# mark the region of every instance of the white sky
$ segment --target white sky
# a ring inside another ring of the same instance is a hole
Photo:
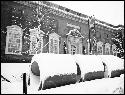
[[[115,25],[119,25],[120,24],[124,25],[124,1],[49,1],[51,2],[62,6],[73,10],[77,12],[83,13],[84,14],[90,16],[94,15],[96,19],[98,19],[102,21],[104,21],[111,24]]]

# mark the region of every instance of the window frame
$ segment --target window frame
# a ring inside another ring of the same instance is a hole
[[[55,33],[51,33],[50,35],[49,33],[49,53],[59,54],[59,38],[60,36],[59,35]],[[55,44],[55,42],[56,42],[56,43]],[[55,49],[55,47],[56,47],[56,48]]]
[[[22,28],[16,25],[11,25],[13,26],[7,26],[7,32],[6,41],[6,45],[5,54],[9,54],[22,55]],[[19,51],[17,52],[19,53],[13,51],[11,52],[8,50],[10,49],[14,49],[15,46],[16,48],[16,50],[14,51]],[[20,35],[17,37],[15,37],[15,35]],[[19,43],[16,41],[19,40]],[[13,42],[10,42],[11,41]],[[9,44],[10,44],[10,45],[9,46]],[[13,47],[14,48],[12,48],[12,47]]]
[[[103,46],[103,42],[99,41],[100,42],[97,42],[97,54],[99,55],[103,55]],[[98,48],[102,47],[100,48],[102,48],[101,52],[102,50],[102,53],[99,53],[98,51],[99,49]]]

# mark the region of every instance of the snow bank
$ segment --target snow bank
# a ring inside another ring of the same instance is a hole
[[[74,60],[70,54],[54,54],[42,53],[40,54],[34,55],[32,59],[31,64],[35,61],[38,63],[40,72],[40,80],[44,83],[45,80],[50,76],[58,75],[63,74],[61,75],[70,74],[77,74],[77,68],[76,64]],[[42,86],[43,88],[43,83]]]
[[[7,79],[11,81],[9,82],[22,81],[23,80],[22,75],[24,73],[28,72],[28,69],[27,69],[29,65],[29,63],[24,63],[26,64],[22,63],[2,63],[1,68],[1,75],[5,77]]]
[[[27,92],[31,92],[29,91],[35,92],[39,90],[38,89],[40,85],[40,76],[37,76],[32,73],[30,69],[29,73],[30,75],[30,85],[27,85]],[[34,94],[35,94],[36,93],[34,93]]]
[[[124,88],[124,78],[118,77],[114,78],[108,78],[98,79],[90,81],[82,82],[74,84],[63,86],[57,88],[53,88],[44,90],[37,91],[32,93],[42,94],[112,94],[119,93],[123,94]],[[117,91],[117,90],[121,90],[122,91]],[[31,93],[33,92],[29,92]]]
[[[99,59],[101,58],[99,58],[95,55],[83,55],[78,54],[74,55],[75,62],[76,61],[79,65],[81,69],[82,77],[84,80],[84,75],[89,72],[95,72],[100,71],[104,71],[104,67],[102,61]]]
[[[4,94],[23,94],[23,83],[18,81],[12,82],[12,83],[4,81],[2,81],[1,84],[1,93]]]
[[[4,94],[23,94],[23,73],[27,73],[28,71],[28,69],[29,63],[1,63],[1,75],[10,81],[11,82],[2,81],[1,84],[1,93]]]
[[[111,76],[111,72],[117,70],[123,70],[124,68],[124,60],[115,56],[111,55],[96,55],[107,65],[108,69],[108,74],[110,78]]]
[[[118,57],[111,55],[98,55],[96,56],[100,57],[103,62],[105,62],[105,63],[108,67],[109,69],[114,70],[119,70],[117,69],[121,70],[119,69],[124,69],[124,60]]]

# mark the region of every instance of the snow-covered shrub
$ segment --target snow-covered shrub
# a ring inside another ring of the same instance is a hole
[[[44,83],[45,84],[43,90],[46,89],[48,89],[62,86],[73,84],[75,84],[77,79],[76,80],[77,75],[75,74],[63,74],[61,75],[55,75],[51,77],[51,76],[46,79]]]
[[[121,70],[113,70],[111,73],[111,78],[118,77],[120,77],[121,74],[124,74],[124,70],[123,69]]]
[[[46,85],[48,81],[51,84],[56,86],[58,85],[62,86],[60,85],[68,84],[65,82],[68,81],[72,83],[71,81],[74,81],[74,83],[80,80],[78,79],[77,74],[77,66],[75,61],[71,55],[69,54],[52,54],[42,53],[40,54],[34,55],[31,62],[30,71],[31,69],[32,64],[35,60],[36,63],[38,63],[38,67],[36,66],[33,67],[37,68],[39,67],[40,73],[39,88],[38,86],[39,91],[41,88],[44,89],[44,85]],[[39,71],[36,71],[35,73],[39,75],[38,72],[39,74]],[[32,77],[32,75],[35,76],[35,75],[31,74],[30,77]],[[58,80],[57,82],[55,79],[56,77]],[[54,80],[56,81],[51,81]],[[30,80],[32,81],[32,79]],[[62,84],[61,83],[62,80]],[[32,84],[32,82],[30,83]],[[59,81],[61,82],[58,82]],[[58,84],[59,83],[61,84]]]
[[[36,61],[34,61],[31,66],[31,70],[34,75],[39,76],[40,76],[40,72],[38,64]]]
[[[95,76],[95,79],[98,78],[103,78],[104,76],[104,67],[102,61],[99,59],[101,58],[99,58],[95,55],[83,55],[78,54],[74,55],[74,58],[76,62],[77,62],[80,67],[81,71],[81,76],[83,80],[89,80],[94,79]]]
[[[95,72],[90,72],[86,73],[84,77],[84,81],[89,81],[97,79],[100,79],[104,78],[104,71],[93,71]]]
[[[108,71],[108,76],[111,77],[120,76],[120,74],[122,74],[124,70],[124,60],[118,57],[111,55],[98,55],[99,58],[106,64]]]
[[[56,88],[48,89],[39,91],[39,94],[42,94],[40,93],[45,94],[117,94],[113,92],[118,89],[119,88],[120,88],[119,91],[121,94],[125,94],[120,92],[123,92],[124,90],[124,75],[122,78],[118,77],[113,78],[109,78],[97,79],[95,80],[82,82],[74,84],[63,86]]]

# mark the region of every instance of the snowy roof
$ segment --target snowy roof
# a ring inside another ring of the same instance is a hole
[[[92,16],[88,16],[84,14],[82,14],[80,13],[82,15],[78,15],[79,13],[77,12],[72,12],[72,11],[70,8],[68,12],[64,9],[66,9],[68,8],[63,7],[63,9],[60,9],[60,5],[45,1],[13,1],[15,2],[23,4],[22,3],[25,5],[28,5],[28,3],[30,7],[31,6],[31,2],[32,3],[44,6],[48,7],[53,9],[64,13],[64,14],[68,14],[74,16],[74,17],[83,19],[85,21],[88,21],[89,17],[90,17]],[[116,30],[118,30],[122,28],[120,27],[115,28],[115,26],[107,23],[103,21],[101,21],[97,19],[95,19],[95,22],[100,25],[101,25],[110,29],[114,29],[111,31]],[[123,26],[122,29],[124,29]],[[84,23],[86,22],[82,22]]]
[[[104,21],[103,23],[100,21],[96,19],[95,22],[96,24],[106,27],[110,29],[117,30],[123,29],[123,27],[119,27],[115,28],[115,26],[111,25],[113,26],[106,24]]]

